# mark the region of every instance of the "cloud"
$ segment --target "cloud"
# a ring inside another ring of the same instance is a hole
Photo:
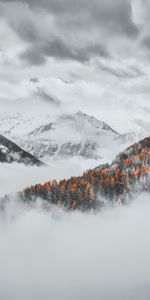
[[[49,103],[50,104],[59,105],[60,103],[60,101],[55,97],[53,97],[46,92],[43,88],[37,87],[36,91],[34,93],[35,96]]]
[[[43,9],[48,10],[54,15],[59,17],[65,15],[65,22],[69,21],[78,22],[78,16],[82,19],[83,23],[85,22],[87,26],[89,21],[91,23],[88,25],[95,24],[104,24],[114,30],[114,28],[118,31],[126,34],[130,36],[134,36],[137,34],[138,30],[132,20],[132,16],[131,5],[129,0],[114,0],[116,1],[108,0],[100,0],[102,1],[94,0],[92,2],[89,0],[78,0],[75,2],[72,0],[61,0],[63,1],[57,0],[20,0],[16,1],[10,0],[1,0],[1,2],[13,2],[24,3],[28,4],[30,8],[34,9],[38,7]]]
[[[48,57],[52,57],[56,59],[77,61],[84,64],[97,57],[108,58],[112,55],[114,45],[113,40],[120,37],[128,39],[135,39],[139,34],[139,30],[133,21],[132,16],[132,8],[129,0],[124,1],[122,0],[111,1],[113,0],[101,1],[95,0],[91,2],[90,0],[78,0],[75,2],[72,0],[52,0],[36,1],[32,0],[4,1],[0,1],[3,5],[4,14],[10,25],[16,32],[21,39],[26,45],[19,56],[21,60],[24,60],[33,65],[40,65],[45,63]],[[21,17],[16,18],[16,13]],[[12,9],[13,13],[11,13],[10,8]]]
[[[105,72],[109,73],[111,75],[116,77],[120,79],[132,79],[144,76],[146,75],[141,69],[136,66],[133,65],[124,67],[116,66],[114,62],[114,65],[109,65],[99,62],[98,63],[99,68]]]
[[[44,41],[41,43],[34,44],[28,48],[22,53],[20,54],[20,58],[27,61],[29,63],[33,65],[35,64],[39,65],[44,63],[48,57],[52,57],[56,59],[63,60],[72,60],[77,61],[82,63],[86,63],[90,61],[93,57],[98,57],[109,58],[110,56],[109,52],[108,51],[104,46],[99,44],[89,45],[81,48],[80,46],[68,45],[63,40],[56,38],[54,38],[47,41]]]
[[[0,83],[1,89],[0,96],[0,100],[9,98],[19,99],[23,104],[28,98],[30,103],[34,93],[32,93],[36,85],[30,84],[26,84],[30,78],[40,77],[40,87],[47,93],[61,100],[63,104],[60,108],[65,110],[74,107],[74,111],[82,109],[83,111],[94,114],[108,122],[110,118],[107,107],[104,113],[104,105],[110,107],[109,103],[115,103],[115,100],[122,103],[126,99],[130,99],[134,96],[142,100],[149,95],[145,93],[145,82],[147,86],[146,91],[148,91],[149,71],[147,54],[148,50],[140,44],[141,38],[148,35],[148,28],[144,27],[144,33],[142,25],[136,27],[132,13],[132,8],[131,1],[126,0],[86,1],[80,0],[44,1],[5,1],[0,1],[0,11],[2,12],[4,25],[0,27],[1,47],[3,52],[10,62],[7,66],[0,62]],[[120,116],[118,111],[118,119],[114,113],[113,127],[119,122]],[[47,83],[46,87],[44,84],[45,80]],[[0,61],[4,60],[2,56]],[[142,93],[138,91],[141,89]],[[143,0],[142,4],[144,8]]]
[[[34,78],[30,78],[30,82],[32,82],[34,84],[39,83],[39,81],[40,81],[38,77],[32,77]]]
[[[149,215],[150,206],[149,199],[149,195],[142,195],[134,202],[127,207],[117,208],[105,210],[97,214],[85,214],[77,212],[68,214],[56,208],[42,209],[40,200],[31,207],[20,203],[19,199],[11,199],[7,206],[5,214],[0,215],[0,288],[0,298],[10,300],[28,299],[29,300],[51,299],[60,300],[92,300],[106,299],[109,300],[130,300],[128,299],[138,300],[142,299],[149,300],[150,294],[150,276],[149,255],[150,249],[149,228],[150,224]]]
[[[148,36],[147,35],[144,39],[143,37],[142,44],[146,49],[150,50],[150,37]]]
[[[34,65],[41,65],[46,63],[46,58],[41,51],[38,50],[40,49],[36,49],[33,47],[31,48],[29,48],[21,53],[20,55],[19,53],[19,58],[24,61],[27,61],[29,64]]]

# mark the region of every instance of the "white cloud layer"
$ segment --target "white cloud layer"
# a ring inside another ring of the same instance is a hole
[[[11,202],[11,205],[7,207],[7,211],[5,217],[0,216],[0,288],[0,295],[1,299],[14,300],[24,299],[33,300],[47,299],[62,300],[82,300],[87,299],[127,300],[131,299],[139,300],[143,299],[148,300],[150,296],[150,269],[149,258],[150,248],[149,229],[150,223],[149,218],[150,204],[148,195],[143,195],[127,207],[110,209],[94,215],[90,214],[75,213],[67,214],[55,209],[46,212],[40,208],[39,204],[35,207],[30,208],[20,204]]]

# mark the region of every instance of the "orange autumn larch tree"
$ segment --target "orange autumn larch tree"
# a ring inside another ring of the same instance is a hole
[[[141,189],[147,190],[150,188],[149,183],[150,161],[150,138],[146,138],[138,143],[136,143],[117,156],[116,160],[112,162],[112,164],[105,166],[101,166],[95,169],[87,171],[83,176],[76,177],[74,176],[67,180],[64,179],[59,182],[57,180],[49,181],[43,184],[40,183],[25,189],[21,196],[29,200],[39,197],[52,203],[66,207],[68,209],[72,209],[74,210],[78,208],[82,210],[94,209],[104,204],[102,199],[108,199],[113,202],[121,198],[123,203],[127,195],[131,194],[131,190],[136,190],[137,184]]]

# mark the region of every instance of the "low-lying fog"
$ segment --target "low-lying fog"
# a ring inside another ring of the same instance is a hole
[[[6,210],[6,214],[0,214],[0,299],[7,300],[87,300],[131,300],[137,300],[150,299],[150,237],[149,233],[150,223],[150,206],[149,195],[143,194],[133,201],[129,206],[112,208],[108,209],[96,214],[85,214],[78,212],[66,213],[56,208],[46,211],[42,209],[39,201],[35,207],[26,206],[17,200],[12,199]]]
[[[12,163],[14,164],[9,164],[5,163],[5,164],[0,163],[0,198],[7,194],[16,193],[14,192],[20,191],[26,187],[33,185],[37,183],[55,179],[60,180],[64,178],[68,178],[72,176],[78,176],[82,175],[85,170],[89,169],[94,168],[99,164],[95,160],[89,159],[78,158],[74,157],[76,158],[72,158],[65,160],[66,159],[53,160],[45,167],[34,167],[26,166],[22,164]]]

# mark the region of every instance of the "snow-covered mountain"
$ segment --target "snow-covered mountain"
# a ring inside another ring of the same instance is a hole
[[[21,147],[33,155],[47,162],[54,159],[78,157],[86,159],[90,159],[99,160],[100,163],[110,162],[117,153],[135,141],[139,140],[139,136],[137,136],[133,133],[120,134],[113,128],[106,123],[94,117],[80,111],[76,113],[70,114],[68,113],[59,115],[54,115],[49,112],[45,113],[42,112],[42,116],[36,115],[31,112],[27,113],[5,114],[0,120],[1,130],[2,134],[7,136]]]
[[[20,141],[22,146],[28,151],[34,155],[44,160],[48,160],[51,158],[57,158],[79,156],[84,158],[101,159],[104,155],[105,151],[103,150],[106,149],[106,151],[112,147],[112,143],[116,143],[115,138],[119,135],[116,131],[107,124],[80,111],[74,114],[64,114],[60,116],[54,121],[50,120],[44,124],[37,127],[32,130],[23,136]]]

